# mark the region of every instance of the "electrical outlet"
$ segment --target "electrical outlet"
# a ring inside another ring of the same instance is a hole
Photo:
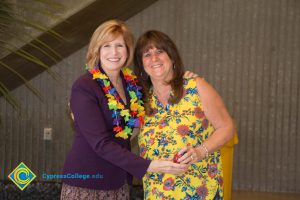
[[[44,128],[44,140],[52,140],[52,128]]]

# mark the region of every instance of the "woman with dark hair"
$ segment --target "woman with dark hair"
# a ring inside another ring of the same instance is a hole
[[[144,120],[144,124],[139,135],[138,141],[140,149],[140,154],[143,158],[152,160],[161,158],[168,159],[174,158],[174,162],[176,162],[189,165],[188,171],[179,176],[166,173],[147,172],[143,178],[144,194],[144,199],[204,199],[208,200],[213,199],[222,199],[223,195],[222,182],[222,168],[219,150],[223,145],[233,137],[234,130],[233,121],[228,112],[221,98],[212,86],[211,86],[203,79],[199,77],[193,78],[183,78],[184,67],[175,44],[167,35],[159,31],[151,30],[141,35],[137,42],[135,49],[134,62],[134,71],[143,87],[144,98],[146,113]]]

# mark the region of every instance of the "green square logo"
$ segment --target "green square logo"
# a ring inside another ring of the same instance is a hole
[[[8,178],[12,180],[16,186],[17,185],[21,190],[24,190],[36,177],[36,176],[22,161],[8,176]]]

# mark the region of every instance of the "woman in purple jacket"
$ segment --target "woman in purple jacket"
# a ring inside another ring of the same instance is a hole
[[[133,38],[132,34],[125,23],[117,20],[110,20],[100,25],[95,31],[90,42],[87,54],[87,66],[88,72],[83,75],[76,80],[72,87],[70,104],[74,117],[75,135],[72,147],[66,159],[63,171],[63,184],[61,196],[62,200],[71,199],[129,199],[129,186],[132,181],[132,176],[141,179],[146,172],[157,172],[177,174],[183,173],[188,167],[184,164],[178,164],[165,160],[146,160],[130,152],[130,137],[134,128],[138,128],[143,122],[144,110],[141,99],[141,89],[137,84],[136,76],[127,68],[131,63],[133,55]]]

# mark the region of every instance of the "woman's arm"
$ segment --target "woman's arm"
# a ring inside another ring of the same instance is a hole
[[[112,119],[105,119],[105,108],[101,107],[101,102],[104,101],[105,96],[103,94],[103,98],[96,92],[102,89],[90,79],[81,79],[73,85],[71,95],[70,104],[72,112],[74,115],[74,123],[76,131],[85,138],[87,143],[99,157],[123,169],[138,178],[142,178],[149,166],[151,161],[143,159],[132,153],[126,148],[119,145],[116,141],[117,140],[106,122],[108,122]]]
[[[137,137],[140,131],[140,129],[138,128],[134,128],[131,136],[130,141],[132,141],[136,138],[134,137]]]
[[[180,153],[186,152],[183,157],[179,159],[179,162],[186,161],[182,163],[195,162],[204,158],[208,155],[219,149],[231,139],[234,135],[234,125],[233,121],[228,112],[221,98],[215,89],[203,79],[197,76],[196,81],[199,96],[202,102],[203,107],[205,115],[212,124],[215,130],[211,136],[206,140],[204,141],[202,145],[195,148],[191,148],[187,147],[187,148],[181,150]]]

